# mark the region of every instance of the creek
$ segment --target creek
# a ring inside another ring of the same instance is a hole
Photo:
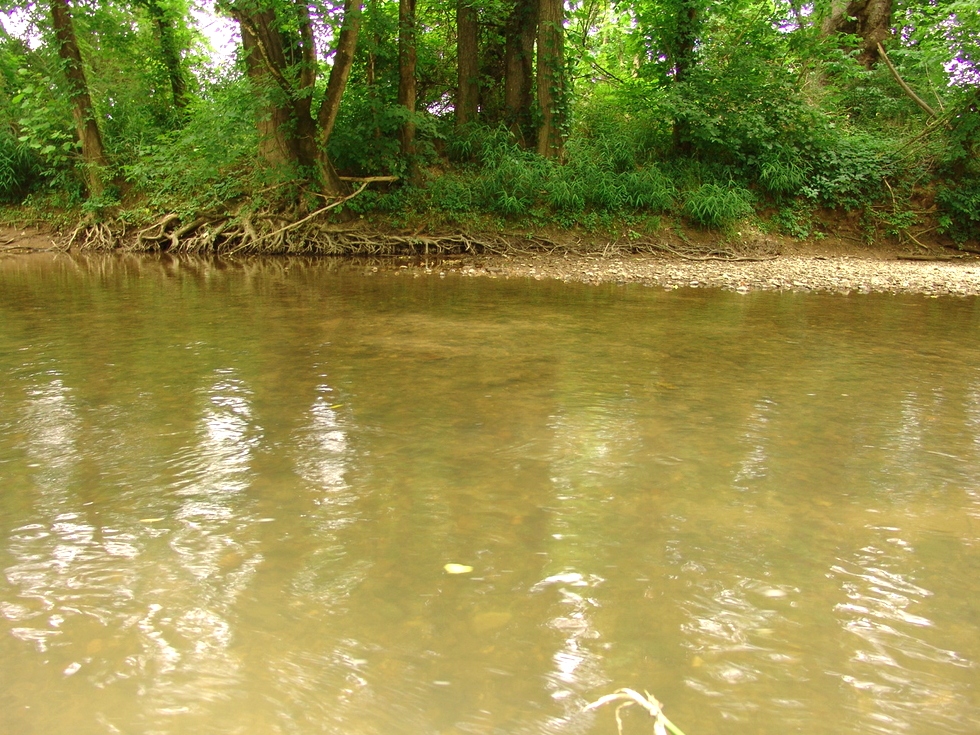
[[[159,734],[616,733],[612,708],[583,712],[584,705],[622,686],[651,691],[686,735],[755,734],[974,733],[980,731],[980,314],[977,300],[912,296],[749,293],[511,280],[421,277],[332,260],[270,259],[232,263],[192,259],[31,255],[0,259],[0,732],[22,735]],[[651,731],[639,712],[624,712],[624,735]]]

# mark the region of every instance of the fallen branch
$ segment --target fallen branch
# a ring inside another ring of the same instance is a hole
[[[666,735],[667,729],[674,735],[684,735],[684,733],[663,714],[661,703],[648,693],[642,695],[630,688],[622,688],[587,705],[582,711],[589,711],[613,702],[621,702],[615,711],[615,715],[619,735],[623,732],[620,711],[626,707],[637,705],[646,711],[650,716],[655,718],[654,725],[655,735]]]
[[[877,43],[877,49],[881,57],[885,62],[893,77],[907,95],[922,109],[931,117],[936,118],[937,114],[925,101],[921,99],[901,77],[890,59],[881,43]]]
[[[684,260],[699,262],[715,261],[726,262],[764,262],[778,259],[779,255],[759,256],[743,256],[724,254],[709,254],[701,256],[685,254],[684,252],[675,249],[666,244],[650,244],[654,249],[666,252]]]
[[[337,207],[361,193],[368,185],[370,181],[365,180],[359,188],[353,193],[340,198],[336,201],[317,210],[299,220],[261,237],[258,239],[264,239],[284,233],[297,227],[321,214]]]

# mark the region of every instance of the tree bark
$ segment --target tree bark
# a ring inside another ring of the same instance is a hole
[[[320,130],[320,148],[325,150],[333,129],[353,63],[362,19],[363,4],[362,0],[345,0],[344,18],[325,94],[319,108],[317,117]]]
[[[318,139],[319,157],[319,176],[328,190],[343,193],[349,188],[340,180],[327,155],[327,146],[333,130],[353,63],[362,19],[363,4],[362,0],[345,0],[344,18],[326,90],[318,111],[317,120],[319,128]]]
[[[400,133],[401,149],[404,156],[414,156],[415,148],[414,144],[416,128],[414,118],[416,103],[416,35],[415,20],[416,0],[399,0],[399,69],[398,104],[405,108],[407,115]]]
[[[534,79],[534,48],[538,23],[538,9],[536,0],[515,0],[505,27],[505,110],[506,122],[513,135],[527,148],[534,148],[536,144],[536,131],[533,123]]]
[[[457,128],[477,119],[479,104],[479,70],[477,10],[470,4],[471,0],[457,0],[456,14],[457,22],[457,86],[455,110]]]
[[[275,17],[272,11],[246,12],[236,10],[236,18],[239,22],[247,74],[257,95],[261,98],[256,114],[256,123],[259,136],[259,157],[268,167],[277,168],[299,163],[299,152],[291,135],[292,121],[295,111],[290,103],[288,83],[282,73],[286,65],[281,36],[275,26]]]
[[[564,47],[564,5],[562,0],[539,0],[539,13],[537,35],[537,98],[541,122],[538,129],[537,152],[544,157],[560,158],[563,154],[565,111]]]
[[[877,46],[892,35],[892,15],[893,5],[892,0],[853,0],[846,4],[839,0],[832,4],[830,15],[823,21],[822,28],[825,35],[832,33],[840,33],[856,35],[862,39],[858,61],[868,69],[872,68],[881,58]]]
[[[293,14],[288,20],[295,30],[283,31],[285,26],[269,6],[264,9],[242,4],[231,7],[240,26],[247,73],[261,102],[256,121],[260,138],[258,156],[272,168],[292,168],[291,173],[317,185],[322,193],[335,197],[347,193],[348,187],[340,180],[324,148],[334,123],[350,67],[359,27],[360,2],[350,0],[349,7],[357,10],[344,20],[345,26],[338,39],[338,54],[326,94],[315,117],[312,112],[312,97],[317,67],[313,33],[307,5],[299,1],[287,7]]]
[[[58,53],[64,64],[77,134],[81,145],[87,188],[90,196],[97,197],[104,191],[102,170],[107,164],[104,149],[83,67],[82,60],[75,33],[68,0],[50,0],[50,9],[54,31],[58,44]]]

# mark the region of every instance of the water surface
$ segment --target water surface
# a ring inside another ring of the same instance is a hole
[[[192,260],[30,256],[0,262],[0,733],[36,734],[615,733],[612,710],[582,713],[583,705],[623,685],[651,691],[688,735],[724,733],[976,733],[980,728],[980,317],[976,299],[684,291],[371,273],[370,266],[274,259],[231,264]],[[626,712],[625,733],[649,732],[649,724]],[[447,562],[473,567],[469,574],[447,574]]]

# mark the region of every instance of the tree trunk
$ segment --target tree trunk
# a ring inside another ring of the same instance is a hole
[[[49,0],[53,26],[58,44],[58,53],[64,64],[78,137],[81,144],[87,187],[90,196],[97,197],[103,193],[102,170],[107,164],[101,137],[86,80],[69,7],[68,0]]]
[[[406,156],[414,155],[415,124],[414,117],[416,102],[416,59],[415,18],[416,0],[399,0],[399,69],[398,104],[405,108],[407,116],[402,128],[400,137],[402,154]]]
[[[333,129],[351,68],[361,22],[361,0],[345,0],[345,14],[326,91],[315,114],[312,105],[318,65],[309,5],[302,0],[296,0],[292,3],[266,4],[264,9],[257,9],[255,3],[237,3],[230,7],[240,26],[247,73],[261,102],[257,119],[260,141],[259,155],[270,166],[288,168],[305,183],[316,185],[321,193],[330,196],[341,196],[348,193],[348,187],[338,176],[327,155],[326,147]]]
[[[840,33],[855,35],[862,39],[858,61],[868,69],[872,68],[880,59],[877,47],[892,35],[892,0],[853,0],[845,5],[842,0],[838,0],[832,4],[830,15],[823,21],[822,28],[823,34]]]
[[[537,97],[541,123],[538,129],[537,152],[544,157],[560,158],[563,153],[565,113],[565,95],[563,33],[564,7],[562,0],[539,0],[539,12],[537,38]]]
[[[680,0],[677,9],[675,31],[676,35],[671,44],[672,51],[671,58],[673,84],[678,85],[686,81],[696,63],[695,53],[702,19],[699,12],[698,0]],[[672,128],[674,153],[680,155],[691,155],[691,146],[688,121],[674,117]]]
[[[536,140],[532,109],[533,101],[534,47],[537,31],[538,10],[536,0],[515,0],[505,28],[505,113],[507,126],[525,148],[534,148]]]
[[[470,4],[470,0],[457,0],[456,14],[457,22],[457,56],[458,74],[455,110],[457,127],[477,120],[479,104],[479,71],[477,10]]]
[[[299,164],[298,152],[290,133],[294,110],[280,81],[275,78],[276,69],[281,70],[286,66],[281,37],[275,27],[275,17],[271,11],[250,13],[236,12],[236,17],[239,22],[247,74],[257,95],[261,100],[256,113],[256,123],[259,136],[259,158],[272,169]]]
[[[345,0],[344,18],[326,90],[317,114],[319,133],[318,143],[320,176],[324,185],[334,193],[344,193],[347,187],[338,179],[326,153],[328,143],[334,127],[353,62],[362,19],[363,0]]]
[[[698,0],[681,0],[678,6],[676,20],[676,36],[673,40],[672,47],[673,80],[678,83],[685,81],[696,63],[695,52],[699,34],[700,18],[698,6]]]
[[[166,68],[171,88],[174,106],[180,113],[187,107],[187,86],[180,54],[175,35],[174,20],[158,0],[148,0],[147,8],[156,28],[160,45],[160,58]]]
[[[504,97],[505,77],[505,40],[502,34],[490,31],[481,45],[480,64],[480,89],[479,93],[480,101],[480,115],[482,120],[491,125],[499,124],[505,118],[505,101]]]

